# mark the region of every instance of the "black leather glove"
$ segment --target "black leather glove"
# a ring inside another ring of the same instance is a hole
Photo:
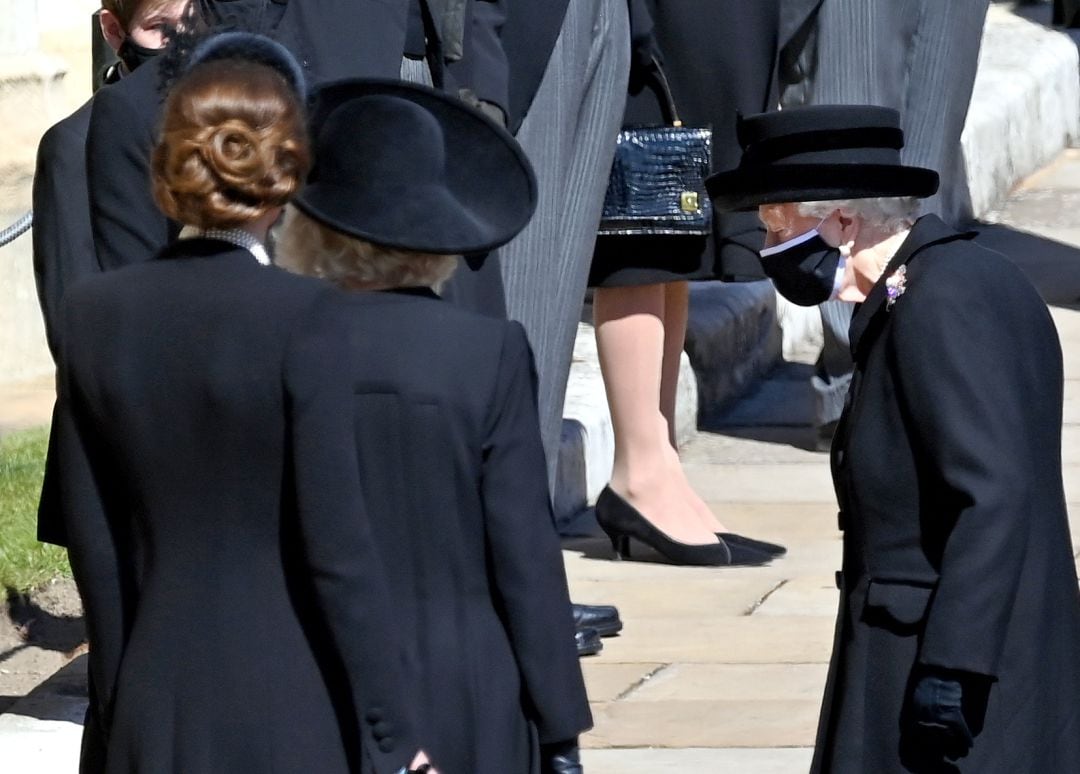
[[[583,774],[583,769],[581,765],[577,738],[560,742],[541,745],[540,753],[541,761],[541,774]]]
[[[918,732],[928,745],[939,750],[949,759],[957,759],[967,754],[973,745],[974,739],[963,711],[964,686],[960,676],[945,671],[928,669],[916,682],[912,696],[912,719]]]

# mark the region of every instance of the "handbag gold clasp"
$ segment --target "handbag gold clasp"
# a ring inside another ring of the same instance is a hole
[[[687,213],[698,212],[700,209],[699,194],[695,191],[683,191],[680,197],[680,207],[682,211]]]

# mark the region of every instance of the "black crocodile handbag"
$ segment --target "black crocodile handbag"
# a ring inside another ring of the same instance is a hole
[[[619,133],[598,231],[599,235],[709,235],[711,228],[711,207],[705,191],[705,179],[711,171],[711,127],[684,127],[678,116],[666,77],[656,60],[654,73],[666,125],[628,127]]]

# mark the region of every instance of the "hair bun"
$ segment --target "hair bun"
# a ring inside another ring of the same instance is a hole
[[[204,142],[199,146],[205,161],[215,175],[231,186],[245,187],[251,183],[265,177],[273,161],[261,149],[261,133],[244,122],[233,119],[216,126],[208,127]]]
[[[277,71],[257,62],[227,58],[206,63],[191,70],[171,88],[163,111],[161,139],[152,156],[155,201],[171,219],[202,228],[234,227],[257,220],[264,214],[287,203],[301,186],[311,162],[302,106],[296,94]]]

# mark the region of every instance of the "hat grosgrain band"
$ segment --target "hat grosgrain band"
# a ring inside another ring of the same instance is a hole
[[[749,210],[762,204],[885,197],[929,197],[938,189],[938,174],[933,170],[903,165],[899,159],[904,137],[899,125],[899,115],[895,110],[872,106],[812,106],[739,118],[737,134],[744,153],[737,168],[712,175],[706,180],[706,187],[716,209],[720,211]]]
[[[514,138],[493,120],[455,97],[420,85],[381,79],[348,79],[323,85],[314,92],[310,110],[316,162],[306,185],[292,203],[304,213],[336,231],[389,248],[436,254],[474,254],[487,252],[511,240],[528,223],[537,205],[537,183],[530,163]]]

